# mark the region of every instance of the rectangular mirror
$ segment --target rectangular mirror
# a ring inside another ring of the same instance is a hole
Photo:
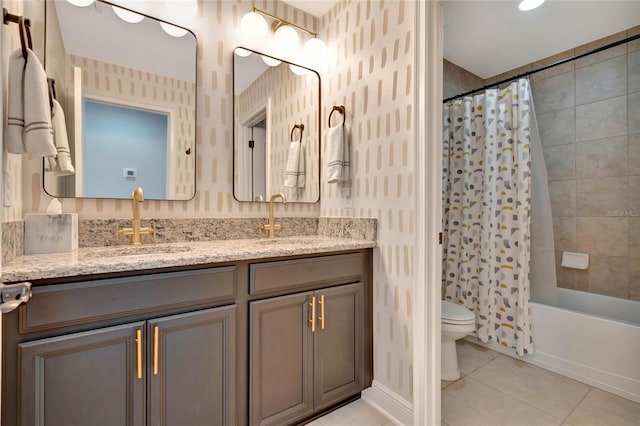
[[[196,36],[187,30],[141,14],[123,15],[126,10],[98,0],[85,7],[78,7],[64,0],[45,1],[45,66],[51,91],[64,112],[73,173],[61,170],[45,160],[43,184],[46,193],[56,197],[129,199],[134,188],[143,187],[146,199],[169,200],[188,200],[195,196]]]
[[[289,202],[317,203],[320,198],[320,77],[316,71],[243,48],[236,48],[234,52],[233,75],[234,79],[234,197],[239,201],[267,202],[272,194],[284,193]]]

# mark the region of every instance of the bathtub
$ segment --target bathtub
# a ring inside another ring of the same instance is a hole
[[[631,400],[640,403],[640,302],[559,288],[557,306],[532,303],[534,354],[519,359]],[[482,344],[485,346],[508,355],[515,356],[515,352],[496,344]]]

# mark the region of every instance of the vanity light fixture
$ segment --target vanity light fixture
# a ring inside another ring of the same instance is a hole
[[[112,6],[113,10],[117,16],[126,22],[133,23],[137,23],[141,22],[144,18],[144,16],[134,12],[133,12],[116,6]]]
[[[89,6],[94,3],[95,0],[67,0],[67,2],[75,6],[80,7],[85,7]]]
[[[188,31],[186,29],[178,27],[174,25],[163,22],[160,22],[160,25],[165,32],[171,36],[174,37],[178,38],[183,36],[187,34]]]
[[[316,33],[285,20],[262,10],[252,7],[252,11],[244,15],[241,21],[241,29],[243,33],[252,40],[259,40],[264,39],[268,31],[267,25],[264,16],[272,19],[271,30],[274,34],[273,40],[277,53],[286,54],[290,54],[299,48],[299,37],[298,32],[302,32],[307,34],[312,37],[305,44],[303,50],[303,61],[308,64],[316,66],[320,65],[326,55],[326,46],[324,42],[318,38]],[[268,65],[275,66],[279,64],[272,60],[267,61],[268,58],[262,57]]]
[[[523,0],[519,3],[518,8],[522,11],[527,11],[532,10],[538,7],[543,4],[545,0]]]

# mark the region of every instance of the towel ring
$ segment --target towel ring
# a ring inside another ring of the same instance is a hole
[[[343,123],[341,124],[345,125],[346,120],[346,116],[345,107],[343,106],[336,106],[334,105],[328,119],[328,124],[330,128],[331,126],[331,119],[333,112],[338,111],[343,117]]]
[[[302,141],[302,139],[304,128],[304,124],[295,124],[292,129],[290,139],[291,142],[293,142],[293,137],[295,129],[300,129],[300,141]]]
[[[21,47],[22,53],[25,60],[27,59],[27,45],[25,41],[25,33],[26,31],[29,43],[29,48],[31,48],[31,35],[29,29],[30,25],[30,21],[28,18],[23,20],[23,16],[16,15],[9,13],[7,9],[3,7],[3,22],[6,26],[10,23],[16,23],[19,27],[19,31]]]

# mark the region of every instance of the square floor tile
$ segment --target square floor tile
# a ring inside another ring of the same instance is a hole
[[[470,373],[489,362],[500,355],[496,352],[473,343],[465,340],[459,340],[456,342],[459,368],[462,376]]]
[[[597,389],[592,389],[586,397],[562,425],[573,426],[636,426],[640,425],[640,404],[631,401]]]
[[[582,400],[591,388],[586,385],[543,369],[507,356],[501,355],[470,374],[469,377],[539,409],[557,418],[562,419],[566,418]]]
[[[355,425],[378,426],[394,425],[389,420],[389,419],[361,399],[359,399],[309,423],[308,426],[351,426]]]
[[[451,426],[541,426],[560,425],[562,420],[554,417],[542,411],[466,376],[442,391],[442,420]]]

